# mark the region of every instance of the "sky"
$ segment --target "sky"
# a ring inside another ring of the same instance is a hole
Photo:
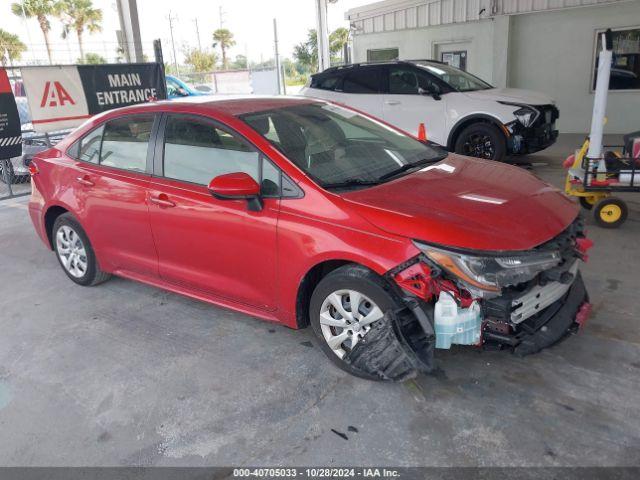
[[[237,54],[248,55],[249,59],[256,62],[273,58],[273,19],[277,18],[280,55],[291,58],[294,45],[306,39],[308,29],[315,28],[315,0],[213,0],[209,1],[189,0],[138,0],[138,6],[143,47],[146,54],[152,58],[152,40],[159,37],[162,41],[165,61],[171,61],[172,53],[168,14],[174,18],[173,30],[176,53],[180,61],[184,49],[199,46],[195,20],[197,17],[200,42],[203,48],[211,46],[213,31],[220,27],[220,10],[222,10],[222,25],[233,32],[237,45],[228,53],[232,59]],[[0,0],[0,28],[19,35],[23,42],[30,46],[29,52],[23,55],[22,63],[30,63],[35,59],[45,60],[46,54],[42,33],[35,18],[25,22],[11,13],[11,0]],[[85,33],[85,51],[98,53],[112,61],[118,44],[115,32],[119,27],[115,0],[94,0],[94,6],[103,10],[103,31],[92,35]],[[54,63],[73,63],[79,56],[76,37],[73,33],[67,40],[61,39],[62,27],[58,19],[52,18],[50,37],[54,52]],[[343,18],[348,9],[367,4],[374,0],[338,0],[328,6],[328,21],[330,30],[343,26],[348,28],[348,22]]]

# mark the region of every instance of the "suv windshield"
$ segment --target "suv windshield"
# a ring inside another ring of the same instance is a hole
[[[332,104],[310,103],[283,108],[243,114],[240,118],[263,136],[294,163],[324,188],[355,188],[377,184],[425,163],[439,161],[447,155],[444,151],[428,146],[383,124],[352,111]]]
[[[446,64],[436,64],[415,62],[416,66],[427,71],[449,85],[457,91],[464,92],[489,89],[494,87],[478,78],[466,72]]]

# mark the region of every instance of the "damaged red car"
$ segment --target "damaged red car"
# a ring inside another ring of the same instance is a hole
[[[225,98],[153,103],[114,110],[93,118],[56,146],[38,155],[30,166],[33,181],[29,212],[39,236],[55,252],[65,274],[78,285],[97,285],[115,274],[296,328],[311,326],[328,358],[348,372],[365,378],[401,380],[432,369],[437,351],[456,345],[510,349],[517,355],[531,354],[557,342],[581,327],[589,313],[588,297],[578,268],[589,246],[576,206],[560,192],[524,170],[512,166],[450,154],[371,117],[341,106],[307,98]]]

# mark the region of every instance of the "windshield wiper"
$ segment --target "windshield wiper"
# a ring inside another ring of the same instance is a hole
[[[339,182],[329,183],[323,183],[322,187],[326,189],[339,188],[345,188],[361,186],[370,186],[379,184],[381,182],[378,180],[366,180],[359,178],[349,178]]]
[[[438,157],[436,158],[422,159],[415,162],[406,164],[383,175],[378,178],[378,182],[386,180],[400,174],[404,172],[423,165],[429,163],[434,163],[442,160],[442,157]]]

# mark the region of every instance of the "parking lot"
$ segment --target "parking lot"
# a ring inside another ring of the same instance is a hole
[[[0,456],[6,465],[54,466],[85,465],[298,465],[481,466],[631,466],[640,463],[640,342],[637,239],[640,232],[640,199],[629,196],[629,221],[619,230],[599,229],[588,215],[589,235],[596,242],[583,273],[595,309],[585,331],[539,354],[521,360],[505,352],[485,352],[461,348],[438,352],[439,368],[436,373],[400,384],[366,382],[333,368],[316,345],[311,330],[295,331],[117,277],[96,288],[82,288],[71,283],[35,234],[26,210],[27,197],[0,202],[0,427]],[[560,187],[565,179],[560,160],[580,139],[567,135],[551,150],[530,157],[535,173]]]

